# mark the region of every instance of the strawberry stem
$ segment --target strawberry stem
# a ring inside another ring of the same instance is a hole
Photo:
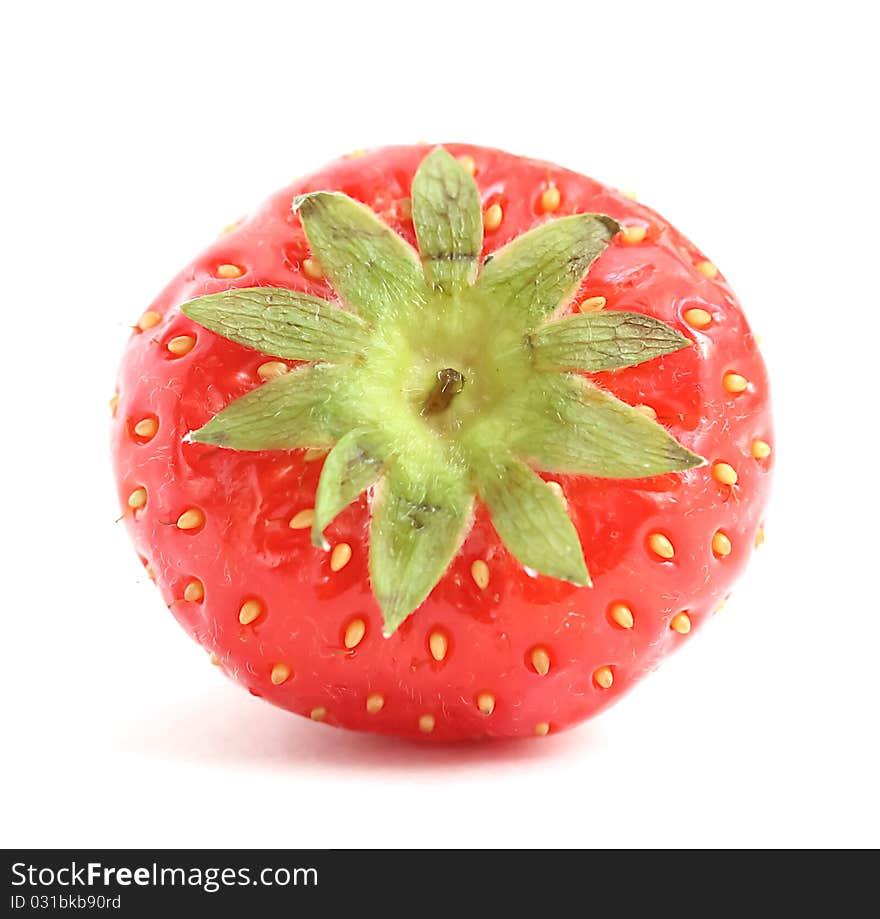
[[[452,368],[446,368],[437,372],[435,385],[429,393],[422,407],[422,414],[428,416],[442,413],[449,407],[454,397],[463,391],[466,377],[459,371]]]

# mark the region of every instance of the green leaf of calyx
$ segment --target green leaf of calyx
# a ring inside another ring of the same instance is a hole
[[[443,148],[437,148],[422,160],[412,184],[412,213],[426,280],[430,286],[449,292],[473,283],[476,277],[483,240],[482,215],[479,192],[475,181],[458,160]]]
[[[368,327],[359,317],[323,300],[306,294],[278,288],[243,288],[204,296],[183,305],[182,312],[200,324],[223,337],[271,356],[308,361],[350,362],[363,353],[368,337]]]
[[[525,328],[534,328],[574,295],[593,261],[602,253],[619,229],[619,225],[610,217],[594,214],[579,214],[553,220],[518,237],[496,252],[486,263],[474,288],[504,307],[507,313],[519,316]]]
[[[682,471],[705,464],[705,460],[682,446],[659,424],[632,407],[572,374],[543,374],[537,392],[531,395],[531,405],[523,422],[517,446],[520,453],[545,472],[578,474],[606,478],[632,479]]]
[[[513,556],[522,564],[538,572],[582,586],[591,584],[578,535],[560,500],[535,472],[519,460],[509,457],[501,460],[489,460],[478,471],[479,494],[487,506],[497,533]]]
[[[569,316],[542,327],[529,337],[537,367],[547,370],[576,370],[588,372],[608,371],[632,366],[689,346],[691,341],[661,321],[639,313],[618,311],[605,311],[588,314]]]
[[[336,444],[325,459],[317,489],[312,537],[313,543],[317,546],[327,549],[327,543],[323,536],[323,531],[340,512],[376,481],[383,469],[384,463],[369,435],[360,429],[348,433]]]
[[[370,537],[370,572],[373,591],[383,612],[386,637],[391,635],[398,627],[425,599],[446,571],[459,549],[471,520],[473,497],[467,491],[454,485],[443,487],[436,486],[433,493],[409,482],[392,469],[381,481],[374,494]]]
[[[324,273],[338,296],[368,322],[379,320],[398,309],[425,302],[427,291],[418,255],[412,247],[378,218],[371,209],[341,193],[320,191],[298,196],[293,203],[293,209],[300,214],[309,244]]]
[[[232,403],[212,418],[206,425],[190,434],[190,439],[194,442],[247,451],[278,450],[312,447],[328,447],[344,433],[348,425],[345,418],[340,416],[340,407],[346,406],[350,369],[344,366],[322,365],[308,365],[258,387]]]

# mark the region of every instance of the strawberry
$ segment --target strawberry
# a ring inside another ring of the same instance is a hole
[[[697,249],[657,214],[598,182],[549,164],[470,145],[392,147],[339,161],[283,190],[232,228],[178,275],[143,315],[126,349],[114,402],[113,449],[119,493],[136,547],[177,619],[233,679],[279,706],[334,725],[413,737],[528,736],[562,730],[609,705],[712,616],[760,540],[772,458],[767,378],[756,342],[727,283]]]

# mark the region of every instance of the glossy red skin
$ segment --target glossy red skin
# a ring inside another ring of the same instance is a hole
[[[327,724],[436,741],[483,736],[534,736],[536,724],[547,723],[553,733],[588,718],[615,701],[707,622],[749,560],[764,513],[772,462],[751,457],[753,438],[773,443],[765,367],[739,304],[722,276],[710,281],[694,267],[704,255],[657,214],[605,185],[550,164],[473,146],[449,144],[450,153],[474,157],[484,207],[498,201],[505,215],[499,230],[485,234],[485,255],[547,218],[538,201],[549,180],[562,194],[555,216],[594,211],[649,228],[645,243],[627,245],[618,237],[593,265],[577,297],[605,296],[608,309],[633,310],[659,318],[691,338],[695,346],[630,369],[593,376],[594,382],[631,404],[649,404],[672,434],[711,464],[684,473],[627,482],[547,475],[561,483],[593,577],[592,589],[529,575],[502,546],[482,508],[456,560],[426,602],[388,640],[381,636],[381,614],[368,586],[367,500],[346,509],[326,532],[331,544],[348,541],[354,552],[347,567],[332,573],[328,554],[312,546],[308,530],[289,529],[290,517],[313,504],[321,461],[305,462],[302,451],[249,453],[185,443],[184,436],[261,382],[255,370],[269,358],[205,331],[180,313],[179,305],[195,297],[232,287],[280,286],[333,298],[327,282],[311,280],[301,269],[309,250],[291,199],[306,190],[340,190],[367,204],[412,244],[415,236],[405,206],[414,172],[430,146],[393,147],[343,159],[279,192],[187,266],[149,307],[164,317],[158,326],[131,336],[119,374],[113,448],[119,494],[134,544],[175,616],[192,637],[218,658],[223,671],[257,695],[299,714],[323,707]],[[645,546],[651,532],[666,533],[676,548],[673,562],[660,561]],[[186,533],[172,524],[190,506],[205,511],[204,529]],[[148,414],[159,418],[159,432],[149,443],[138,443],[130,429]],[[354,651],[344,648],[343,633],[353,617],[366,620],[367,634]],[[617,600],[631,607],[636,625],[627,631],[612,623],[606,611]],[[714,318],[708,330],[694,331],[681,317],[691,307],[705,308]],[[712,461],[731,463],[740,477],[733,489],[712,479]],[[442,663],[431,657],[427,636],[437,628],[449,637],[449,651]],[[252,625],[239,624],[238,609],[249,598],[259,598],[266,610]],[[190,354],[173,359],[164,344],[182,333],[197,336]],[[487,561],[492,581],[481,592],[469,572],[475,559]],[[726,393],[721,378],[732,370],[751,381],[746,392]],[[535,645],[550,651],[550,672],[539,676],[529,661]],[[719,527],[731,538],[732,553],[716,559],[710,544]],[[195,576],[205,584],[204,602],[183,601],[184,587]],[[139,485],[148,488],[148,506],[132,513],[125,499]],[[671,616],[684,609],[693,623],[690,636],[670,629]],[[238,280],[218,279],[215,268],[227,262],[247,269]],[[279,661],[292,669],[292,678],[275,687],[268,676]],[[605,665],[614,673],[611,688],[599,688],[592,674]],[[480,712],[475,699],[485,691],[496,697],[492,715]],[[365,699],[374,692],[385,697],[380,713],[368,714]],[[433,714],[436,726],[428,736],[419,730],[419,718]]]

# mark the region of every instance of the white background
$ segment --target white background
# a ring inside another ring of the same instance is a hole
[[[3,15],[2,294],[3,456],[2,844],[8,846],[878,846],[878,518],[877,397],[878,259],[877,30],[866,3],[486,2],[251,3],[17,3]],[[274,710],[223,679],[168,615],[115,520],[117,510],[108,461],[108,400],[128,327],[172,274],[229,223],[293,177],[353,148],[423,139],[483,143],[553,160],[639,194],[701,245],[731,280],[762,339],[774,386],[778,467],[766,543],[726,609],[683,651],[617,707],[578,730],[537,741],[430,749],[335,731]]]

